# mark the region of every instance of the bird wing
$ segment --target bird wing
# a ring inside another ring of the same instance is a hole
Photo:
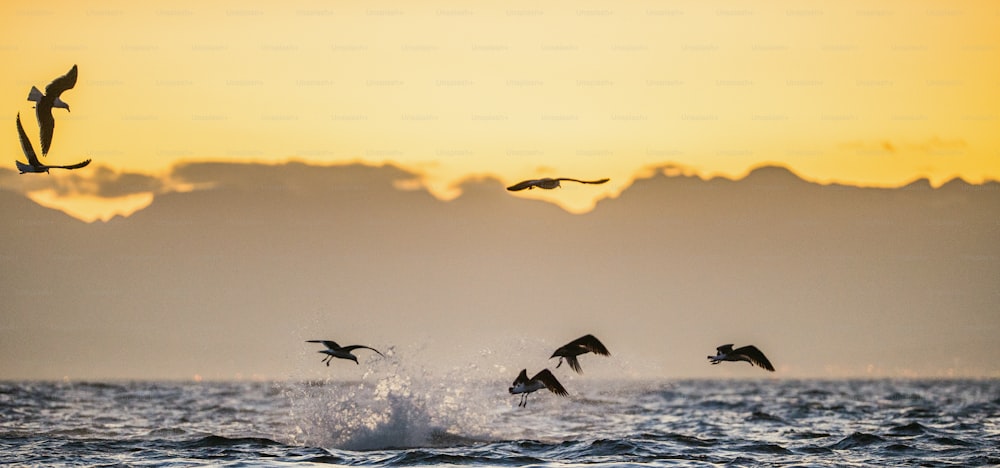
[[[333,350],[338,350],[342,348],[335,342],[330,340],[307,340],[307,342],[315,343],[319,343],[323,344],[327,348]]]
[[[58,97],[63,92],[74,87],[77,81],[78,75],[78,70],[77,65],[74,64],[70,71],[64,75],[53,80],[46,88],[46,95],[54,99]]]
[[[19,113],[17,115],[16,124],[22,149],[30,165],[36,167],[40,167],[41,165],[33,148],[33,146],[25,132],[20,120]]]
[[[384,357],[382,353],[375,349],[367,346],[361,345],[352,345],[341,348],[344,351],[349,352],[355,349],[366,349],[371,350]]]
[[[53,168],[71,169],[76,169],[84,167],[88,165],[91,161],[91,158],[76,164],[68,165],[57,165],[48,166],[46,167]]]
[[[531,180],[527,180],[523,181],[511,186],[507,187],[507,191],[518,191],[523,190],[535,186],[540,182],[536,178]]]
[[[570,178],[560,178],[556,180],[563,181],[572,181],[585,184],[602,184],[607,182],[611,179],[608,178],[600,179],[599,180],[587,181]]]
[[[752,345],[748,345],[737,349],[732,352],[747,357],[750,361],[752,363],[769,371],[774,371],[775,369],[767,358],[759,349]]]
[[[566,346],[576,346],[581,347],[595,354],[606,356],[610,356],[610,353],[607,349],[595,336],[588,334],[571,342]]]
[[[723,355],[731,353],[733,350],[733,344],[723,344],[725,345],[720,345],[717,349],[718,354],[723,354]]]
[[[515,380],[512,385],[516,385],[519,383],[524,383],[528,381],[528,378],[526,373],[526,369],[522,369],[518,376]]]
[[[566,396],[568,393],[551,372],[547,369],[543,369],[534,376],[531,380],[537,380],[543,382],[545,385],[551,392],[561,396]]]
[[[54,133],[54,129],[55,123],[51,106],[36,105],[36,116],[39,127],[39,131],[41,151],[43,156],[47,155],[47,153],[51,145]]]

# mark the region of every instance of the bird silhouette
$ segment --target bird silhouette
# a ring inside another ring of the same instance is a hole
[[[371,350],[384,357],[382,353],[375,349],[364,345],[358,345],[344,346],[342,347],[335,342],[330,340],[307,340],[307,342],[314,343],[322,343],[327,349],[317,351],[329,355],[322,360],[324,361],[328,367],[334,357],[342,359],[353,360],[357,365],[358,363],[357,356],[356,356],[350,352],[356,349],[366,349]]]
[[[540,188],[543,189],[552,189],[561,187],[560,181],[571,181],[586,184],[602,184],[607,182],[611,179],[606,178],[592,181],[587,181],[570,178],[541,178],[522,181],[514,185],[507,187],[507,191],[520,191],[526,189]]]
[[[590,352],[599,355],[606,356],[610,356],[610,352],[607,349],[597,338],[589,334],[572,341],[557,349],[549,359],[557,357],[560,358],[556,368],[559,368],[564,360],[575,371],[582,374],[582,369],[578,361],[577,356]]]
[[[77,65],[73,65],[69,72],[62,76],[57,78],[46,86],[44,94],[34,86],[30,90],[27,100],[36,102],[36,116],[40,131],[40,143],[42,155],[46,156],[50,148],[53,138],[55,122],[52,112],[53,108],[63,108],[70,112],[69,104],[61,100],[60,95],[65,91],[73,88],[77,82],[78,72]]]
[[[744,361],[770,371],[775,371],[774,367],[764,354],[756,347],[752,345],[744,346],[733,350],[733,344],[727,344],[717,347],[717,356],[707,356],[713,365],[723,361]]]
[[[91,162],[91,158],[82,162],[70,165],[46,165],[41,163],[38,158],[31,142],[25,132],[20,120],[19,112],[16,119],[16,125],[22,149],[28,161],[27,165],[18,160],[15,161],[17,167],[21,174],[28,173],[48,173],[50,169],[78,169],[86,166]]]
[[[527,377],[526,369],[523,369],[513,383],[509,390],[510,394],[521,394],[521,399],[518,405],[520,407],[526,407],[528,395],[543,388],[547,388],[553,393],[560,396],[567,396],[568,392],[565,389],[548,369],[544,369],[531,378]]]

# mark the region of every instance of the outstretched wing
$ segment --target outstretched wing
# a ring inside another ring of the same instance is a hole
[[[46,88],[46,95],[54,99],[58,97],[63,92],[74,87],[77,81],[78,75],[78,70],[77,65],[74,64],[70,71],[64,75],[53,80]]]
[[[587,350],[595,354],[606,356],[610,356],[610,353],[607,349],[595,336],[588,334],[568,344],[567,346],[577,346]]]
[[[532,378],[532,380],[538,380],[545,384],[546,388],[557,395],[562,396],[567,396],[568,393],[551,372],[547,369],[543,369]]]
[[[731,353],[733,350],[733,344],[723,344],[725,345],[720,345],[717,349],[718,354],[722,354],[723,355]]]
[[[42,166],[29,139],[25,132],[18,113],[16,120],[16,125],[22,149],[30,165],[35,167]]]
[[[744,356],[750,360],[750,362],[769,371],[775,371],[775,369],[767,358],[759,349],[752,345],[748,345],[737,349],[733,351],[736,354]]]
[[[586,184],[602,184],[607,182],[611,179],[608,178],[600,179],[599,180],[587,181],[570,178],[560,178],[556,180],[565,181],[571,181]]]
[[[342,348],[335,342],[330,340],[307,340],[307,342],[314,343],[319,343],[323,344],[327,348],[333,350],[338,350]]]
[[[366,349],[371,350],[384,357],[382,353],[375,349],[367,346],[361,345],[351,345],[342,348],[343,351],[349,352],[356,349]]]
[[[76,164],[69,165],[47,166],[53,168],[71,169],[76,169],[84,167],[88,165],[91,161],[91,158]]]
[[[522,190],[536,186],[540,182],[536,178],[531,180],[527,180],[523,181],[511,186],[507,187],[507,191],[518,191]]]

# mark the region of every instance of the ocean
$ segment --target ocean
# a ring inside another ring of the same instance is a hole
[[[563,398],[544,390],[531,394],[526,408],[518,408],[519,396],[506,393],[511,382],[452,378],[423,381],[400,375],[386,376],[365,375],[356,381],[187,382],[0,382],[0,464],[20,466],[267,466],[316,465],[374,466],[393,465],[508,466],[1000,466],[1000,380],[700,380],[618,381],[577,378],[563,382],[571,396]]]

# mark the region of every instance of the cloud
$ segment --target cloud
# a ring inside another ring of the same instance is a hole
[[[46,190],[52,190],[59,196],[85,195],[106,198],[114,198],[143,193],[162,193],[166,188],[164,181],[157,177],[141,173],[117,172],[106,166],[97,166],[92,169],[84,171],[65,172],[53,174],[20,174],[12,170],[0,169],[0,187],[14,192],[25,193]]]
[[[308,191],[312,190],[327,191],[356,190],[389,187],[398,187],[401,183],[412,186],[412,181],[419,179],[421,175],[390,165],[376,166],[358,163],[342,165],[317,166],[294,161],[283,164],[270,165],[247,163],[209,162],[186,163],[175,166],[170,176],[172,184],[197,189],[225,188],[238,190],[265,191]]]
[[[453,185],[464,194],[471,192],[485,191],[489,192],[504,193],[506,184],[497,177],[490,175],[478,175],[465,178]]]
[[[420,175],[390,165],[378,166],[357,163],[353,164],[320,166],[296,162],[274,165],[246,163],[212,162],[179,163],[166,177],[132,172],[118,172],[107,166],[98,166],[84,171],[56,172],[48,175],[20,174],[16,171],[0,168],[0,188],[22,194],[46,190],[54,191],[60,197],[79,195],[114,198],[143,193],[161,194],[176,191],[205,190],[221,188],[249,191],[335,191],[392,188],[403,190],[422,189],[423,185]]]

